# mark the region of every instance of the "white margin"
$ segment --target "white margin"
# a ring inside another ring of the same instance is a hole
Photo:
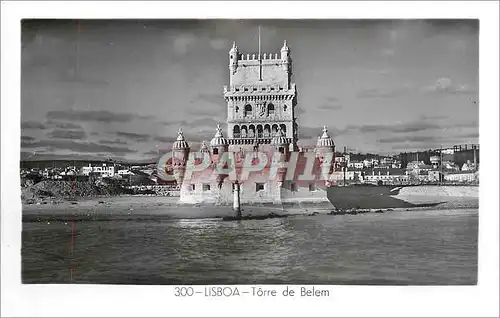
[[[250,2],[245,4],[228,2],[38,2],[2,2],[1,23],[2,47],[1,142],[1,301],[2,316],[204,316],[344,316],[382,316],[386,317],[403,316],[498,316],[499,248],[499,207],[498,203],[499,149],[498,129],[499,107],[498,49],[499,45],[498,2],[391,2]],[[259,18],[480,18],[480,137],[482,166],[486,172],[481,177],[479,231],[479,286],[445,287],[379,287],[331,286],[333,296],[325,299],[247,298],[224,299],[196,298],[196,305],[191,299],[174,297],[172,286],[26,285],[20,285],[21,212],[19,167],[20,147],[20,18],[42,18]]]

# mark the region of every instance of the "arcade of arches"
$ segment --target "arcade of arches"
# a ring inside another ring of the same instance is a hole
[[[233,138],[266,138],[274,136],[278,130],[279,126],[285,135],[286,133],[286,125],[284,124],[251,124],[247,125],[243,124],[241,125],[235,125],[233,128]]]

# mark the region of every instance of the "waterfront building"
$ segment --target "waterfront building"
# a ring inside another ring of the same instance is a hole
[[[315,149],[298,148],[297,99],[297,88],[292,79],[292,63],[290,49],[285,41],[279,53],[244,54],[234,42],[229,52],[229,85],[223,87],[223,93],[227,108],[226,134],[218,124],[209,145],[203,144],[197,152],[206,157],[192,162],[203,164],[207,158],[207,167],[203,169],[188,167],[189,156],[192,151],[181,129],[172,148],[174,159],[171,171],[180,187],[180,203],[204,203],[227,204],[233,201],[233,190],[237,181],[240,190],[241,202],[264,203],[312,202],[330,204],[324,188],[329,182],[323,173],[333,173],[333,163],[335,159],[335,146],[326,127],[318,138]],[[220,172],[228,167],[229,163],[234,167],[234,171]],[[314,178],[300,178],[304,175],[312,175]]]

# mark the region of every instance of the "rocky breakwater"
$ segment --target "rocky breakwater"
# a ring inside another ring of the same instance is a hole
[[[87,197],[110,196],[114,196],[124,194],[130,194],[128,190],[117,184],[109,183],[111,184],[102,183],[98,185],[87,182],[77,181],[58,181],[46,180],[22,189],[21,198],[24,204],[31,204],[40,202],[55,201],[55,202],[69,199]]]

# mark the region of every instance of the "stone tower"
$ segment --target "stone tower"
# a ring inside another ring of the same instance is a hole
[[[229,86],[224,86],[224,96],[227,103],[227,133],[229,145],[233,149],[241,148],[250,150],[255,147],[255,143],[261,144],[271,144],[272,138],[280,128],[287,142],[293,150],[297,150],[297,127],[295,115],[295,107],[297,103],[297,93],[295,84],[291,82],[292,68],[292,61],[290,57],[290,50],[285,41],[279,53],[242,54],[235,42],[229,52]]]
[[[174,176],[176,180],[177,184],[181,185],[184,178],[185,173],[186,169],[186,165],[190,149],[190,148],[183,135],[182,129],[179,129],[177,138],[172,147],[172,167]]]
[[[315,154],[320,163],[321,171],[324,177],[331,175],[334,169],[335,157],[335,143],[328,134],[328,130],[326,126],[324,126],[322,135],[317,137],[318,138],[315,150]]]

